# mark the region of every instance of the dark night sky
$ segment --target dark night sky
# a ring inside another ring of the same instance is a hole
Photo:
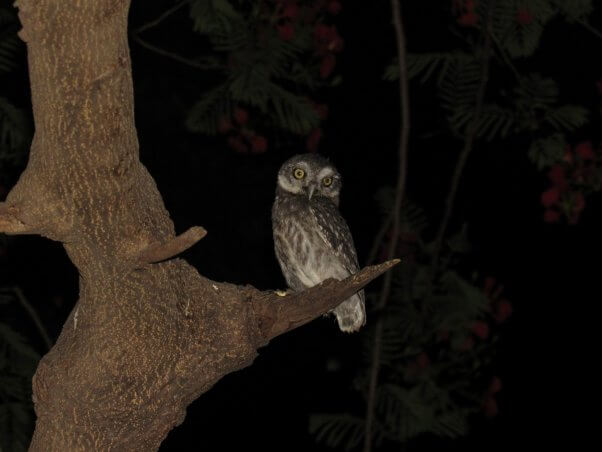
[[[472,267],[503,282],[516,311],[504,330],[496,367],[504,382],[498,418],[478,423],[470,437],[454,442],[416,444],[416,450],[507,450],[517,444],[543,446],[578,437],[568,435],[570,419],[579,423],[579,400],[590,395],[588,364],[594,306],[600,293],[595,284],[600,250],[600,195],[591,196],[578,226],[544,224],[539,199],[546,180],[525,157],[527,142],[518,140],[482,151],[477,147],[467,166],[452,230],[462,217],[470,222],[469,235],[473,245]],[[147,51],[131,41],[136,110],[141,158],[156,180],[178,231],[197,224],[205,227],[210,234],[184,255],[201,273],[213,279],[253,285],[263,289],[285,286],[272,250],[270,214],[277,169],[283,161],[303,148],[271,149],[264,155],[239,155],[227,148],[221,139],[189,134],[183,124],[186,110],[204,90],[197,71]],[[226,377],[189,407],[185,423],[171,432],[160,450],[225,450],[243,446],[248,450],[321,451],[307,432],[308,413],[335,410],[346,404],[355,369],[360,365],[359,336],[342,336],[333,326],[332,319],[322,319],[269,343],[251,367]],[[395,52],[388,2],[345,2],[338,27],[346,45],[341,57],[342,85],[323,94],[331,109],[320,151],[335,163],[345,178],[341,209],[353,232],[361,261],[366,258],[380,221],[374,195],[382,185],[394,185],[399,119],[396,85],[381,80],[382,71]],[[1,284],[20,285],[41,314],[54,338],[77,298],[77,273],[58,244],[36,237],[20,237],[9,242],[5,256],[0,256]],[[437,102],[430,87],[411,83],[412,119],[408,196],[425,206],[434,225],[438,222],[460,141],[436,140],[428,136],[444,118],[434,110]],[[542,43],[543,52],[532,63],[541,73],[557,75],[573,102],[600,105],[591,81],[602,77],[601,42],[576,26],[567,37],[566,27],[552,27]],[[451,47],[459,43],[446,39],[450,16],[429,6],[434,2],[403,2],[413,4],[405,12],[409,51],[436,50],[442,41]],[[147,35],[149,40],[183,52],[194,52],[196,41],[190,39],[187,11],[181,11]],[[134,0],[130,20],[135,27],[156,16],[170,2],[157,2],[153,6]],[[575,138],[600,139],[599,124],[593,124]],[[326,365],[336,360],[340,369],[330,372]]]

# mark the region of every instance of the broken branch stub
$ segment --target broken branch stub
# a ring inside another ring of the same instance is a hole
[[[361,289],[374,279],[399,263],[400,259],[394,259],[377,265],[366,267],[355,274],[341,281],[329,279],[313,287],[303,291],[289,294],[283,297],[273,292],[261,292],[259,296],[252,299],[253,308],[255,313],[263,336],[267,342],[277,336],[307,323],[332,309]]]

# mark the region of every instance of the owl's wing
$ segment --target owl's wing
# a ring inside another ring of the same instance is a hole
[[[317,223],[317,231],[319,235],[332,250],[334,254],[340,261],[344,268],[348,270],[350,274],[356,273],[359,269],[359,264],[352,236],[349,228],[346,222],[340,214],[337,207],[332,203],[328,201],[321,201],[310,204],[310,209],[314,215]]]

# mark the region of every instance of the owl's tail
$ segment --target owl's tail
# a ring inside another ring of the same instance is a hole
[[[366,318],[364,296],[363,290],[359,292],[343,302],[332,311],[335,314],[340,330],[347,333],[356,332],[366,323]]]

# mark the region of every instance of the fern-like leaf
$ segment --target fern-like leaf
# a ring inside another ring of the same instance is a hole
[[[550,0],[550,3],[571,22],[584,19],[587,16],[593,12],[592,0]]]
[[[557,133],[547,137],[538,139],[533,141],[529,149],[528,154],[529,159],[536,165],[539,170],[549,167],[561,160],[564,154],[567,144],[564,135]]]
[[[317,441],[334,448],[341,448],[347,451],[357,448],[361,443],[364,437],[365,420],[348,414],[315,414],[310,417],[309,428],[310,434],[314,435]],[[379,437],[378,435],[375,440],[378,441]]]
[[[554,109],[550,109],[545,113],[544,121],[550,124],[557,130],[572,131],[584,125],[588,122],[588,110],[583,107],[575,105],[565,105]]]
[[[186,122],[188,129],[192,131],[203,133],[214,136],[217,132],[219,118],[224,117],[229,118],[231,108],[227,98],[228,88],[228,84],[222,84],[205,93],[201,100],[195,104],[189,112]]]
[[[17,37],[18,23],[16,15],[13,11],[0,7],[0,74],[9,72],[17,67],[17,58],[19,53],[22,49],[22,41]]]

